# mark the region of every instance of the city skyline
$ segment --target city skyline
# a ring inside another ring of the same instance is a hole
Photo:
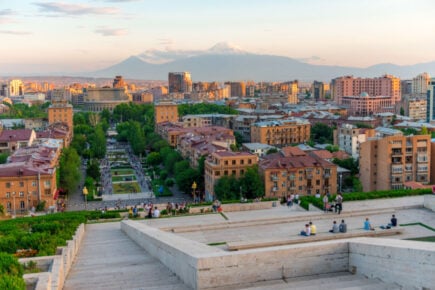
[[[428,33],[435,24],[433,16],[435,9],[430,0],[411,1],[407,0],[357,1],[336,0],[332,1],[275,1],[268,3],[259,0],[249,1],[185,1],[181,3],[170,1],[99,0],[85,1],[3,1],[0,10],[0,35],[2,39],[0,69],[6,71],[12,68],[46,71],[85,72],[107,67],[134,55],[148,55],[158,52],[160,56],[174,57],[192,54],[208,49],[217,43],[224,42],[232,43],[245,52],[285,56],[313,64],[365,67],[380,63],[391,63],[403,65],[435,61],[435,41]]]

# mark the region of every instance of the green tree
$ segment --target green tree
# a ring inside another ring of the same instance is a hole
[[[87,176],[89,176],[91,177],[98,182],[99,181],[101,176],[99,163],[98,160],[94,159],[91,159],[88,163],[86,171]]]
[[[266,156],[267,155],[279,152],[277,148],[271,148],[266,152]]]
[[[109,110],[107,109],[103,109],[103,111],[101,111],[100,116],[101,116],[101,120],[105,120],[108,124],[110,124],[111,116],[111,114]]]
[[[60,176],[59,181],[61,187],[69,192],[76,190],[78,185],[81,178],[80,165],[80,158],[75,149],[71,147],[67,148],[64,148],[62,152],[61,158],[59,164],[60,164],[59,171]]]
[[[0,153],[0,164],[4,164],[6,163],[9,156],[7,153]]]
[[[239,200],[240,198],[240,182],[233,175],[231,176],[224,176],[219,179],[216,183],[214,187],[215,197],[220,200]]]
[[[264,196],[264,183],[262,178],[259,174],[258,169],[258,165],[254,165],[254,166],[247,168],[245,173],[240,179],[240,185],[242,188],[242,194],[247,198],[253,199],[257,197],[261,197]]]
[[[239,148],[241,147],[243,142],[243,138],[242,134],[241,134],[238,132],[234,132],[234,134],[236,142],[237,147]]]
[[[92,156],[99,159],[103,158],[106,154],[106,139],[105,134],[101,125],[97,125],[95,129],[95,133],[89,138],[91,144],[90,145],[90,149]]]
[[[428,130],[426,126],[422,126],[421,128],[420,135],[428,135],[429,134]]]
[[[321,123],[315,123],[311,128],[311,139],[316,142],[321,143],[333,143],[333,129],[329,126],[325,124]]]
[[[339,151],[339,149],[340,149],[338,145],[329,145],[325,147],[325,149],[332,153],[335,152]]]
[[[83,155],[87,147],[86,140],[87,140],[86,135],[82,134],[75,134],[72,141],[70,146],[75,149],[80,156],[84,156]]]
[[[350,158],[344,159],[339,159],[335,158],[333,159],[333,163],[338,165],[351,171],[351,174],[354,175],[358,173],[359,171],[358,160],[356,160],[351,157]]]
[[[162,160],[161,159],[160,153],[156,152],[151,152],[147,157],[146,161],[148,162],[146,163],[152,166],[155,166],[161,163]]]
[[[170,174],[173,174],[176,163],[183,159],[182,158],[180,154],[177,151],[173,150],[168,154],[166,155],[161,155],[164,156],[164,165]]]
[[[194,169],[190,168],[187,169],[181,172],[177,173],[176,178],[176,183],[180,191],[181,191],[187,194],[191,193],[192,189],[191,187],[193,183],[198,181],[200,177],[198,171]]]
[[[400,115],[405,116],[405,111],[403,107],[401,107],[400,110]]]

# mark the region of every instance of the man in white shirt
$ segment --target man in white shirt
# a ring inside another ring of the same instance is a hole
[[[155,207],[153,213],[153,217],[155,218],[159,218],[160,216],[160,212],[157,207]]]

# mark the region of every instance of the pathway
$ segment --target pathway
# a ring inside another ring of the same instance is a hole
[[[79,251],[65,282],[63,290],[98,289],[161,289],[185,290],[190,289],[185,285],[161,263],[150,255],[131,240],[121,231],[119,222],[113,223],[90,224],[86,225],[86,233]]]

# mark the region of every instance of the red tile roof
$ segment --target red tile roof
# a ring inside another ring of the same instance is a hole
[[[313,154],[314,154],[320,158],[325,159],[331,159],[333,158],[333,154],[327,150],[316,150],[311,152]]]
[[[20,129],[16,130],[5,130],[1,131],[0,136],[0,142],[20,141],[26,141],[30,139],[33,130],[29,129]]]
[[[288,147],[283,147],[281,150],[282,154],[286,157],[295,156],[305,156],[306,154],[305,152],[298,147],[286,146]]]
[[[263,170],[268,169],[294,169],[308,167],[330,167],[335,165],[325,160],[320,158],[316,158],[312,156],[297,156],[293,157],[282,157],[271,159],[265,159],[260,162],[260,166]]]

